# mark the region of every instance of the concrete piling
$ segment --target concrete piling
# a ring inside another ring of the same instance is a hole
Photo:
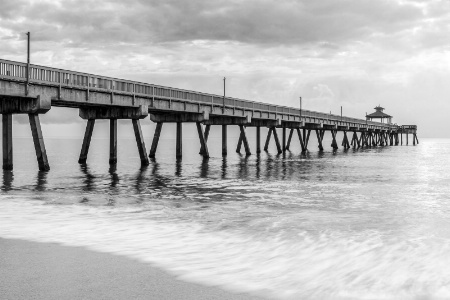
[[[158,122],[156,125],[156,127],[152,143],[149,156],[151,158],[155,158],[155,156],[159,140],[163,124],[162,122]]]
[[[117,119],[110,119],[110,149],[109,164],[113,164],[112,165],[117,163]]]
[[[86,121],[88,122],[87,123],[84,137],[81,151],[78,163],[82,164],[86,164],[89,149],[93,131],[95,123],[95,119],[90,119]]]
[[[2,117],[2,135],[3,157],[3,169],[6,170],[12,170],[13,168],[13,151],[12,128],[12,114],[3,114]]]
[[[141,128],[140,121],[137,119],[132,119],[132,122],[136,140],[138,151],[140,156],[141,164],[142,165],[144,166],[149,164],[149,160],[148,159],[144,140]]]

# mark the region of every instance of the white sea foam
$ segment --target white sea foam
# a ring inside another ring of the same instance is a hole
[[[318,234],[300,230],[295,236],[252,235],[234,230],[212,231],[203,224],[185,221],[165,221],[153,217],[152,213],[128,207],[94,207],[75,205],[55,205],[37,201],[16,200],[10,197],[0,197],[0,237],[30,240],[40,242],[54,242],[70,246],[83,246],[92,250],[123,255],[155,265],[177,275],[180,279],[210,285],[216,285],[232,291],[249,292],[273,298],[288,299],[381,299],[450,298],[450,273],[448,267],[450,260],[450,245],[448,240],[427,237],[402,240],[383,236],[377,231],[363,231],[356,235],[331,229]],[[273,227],[278,223],[273,219]]]

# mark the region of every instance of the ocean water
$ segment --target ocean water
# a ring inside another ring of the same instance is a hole
[[[236,141],[229,140],[229,156],[221,158],[220,139],[211,134],[209,142],[211,158],[205,161],[199,154],[198,139],[184,139],[184,159],[176,161],[173,139],[161,139],[156,159],[147,167],[141,169],[135,140],[119,139],[119,161],[116,167],[108,166],[108,140],[93,139],[87,165],[76,164],[82,139],[45,139],[51,166],[50,172],[38,172],[31,139],[14,139],[15,170],[0,173],[0,237],[57,243],[126,256],[149,263],[175,275],[179,279],[277,299],[450,299],[450,173],[450,139],[421,139],[418,146],[394,146],[332,152],[327,139],[325,152],[319,153],[313,140],[308,155],[300,155],[298,140],[286,155],[276,155],[272,144],[270,152],[247,157],[233,152]],[[147,149],[151,141],[147,138]]]

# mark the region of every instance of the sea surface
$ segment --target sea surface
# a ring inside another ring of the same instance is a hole
[[[420,145],[378,147],[365,149],[332,152],[329,139],[325,141],[325,151],[320,153],[314,140],[310,141],[309,154],[301,155],[298,140],[294,140],[291,152],[277,156],[273,144],[269,152],[247,157],[234,152],[237,140],[229,139],[229,155],[222,159],[220,135],[211,134],[209,141],[211,159],[205,160],[200,156],[198,139],[184,138],[183,160],[175,160],[175,139],[161,139],[156,159],[142,169],[134,139],[119,139],[118,165],[112,168],[108,163],[108,140],[96,139],[92,141],[87,165],[77,164],[82,139],[45,139],[51,167],[50,172],[39,172],[31,139],[14,139],[14,171],[3,171],[0,175],[0,237],[85,247],[92,250],[126,256],[157,266],[182,280],[220,287],[229,291],[244,292],[276,299],[450,299],[450,139],[420,139]],[[146,143],[149,150],[150,140],[147,136]]]

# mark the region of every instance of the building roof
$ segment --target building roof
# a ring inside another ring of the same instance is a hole
[[[375,118],[391,118],[393,117],[381,111],[377,111],[373,113],[366,116],[366,117]]]

